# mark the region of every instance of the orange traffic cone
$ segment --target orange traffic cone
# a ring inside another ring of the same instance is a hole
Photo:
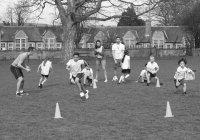
[[[62,117],[61,116],[59,105],[57,101],[56,106],[54,119],[55,117],[55,119],[64,118]]]
[[[168,100],[167,102],[166,113],[165,118],[174,117],[172,114],[170,104]]]

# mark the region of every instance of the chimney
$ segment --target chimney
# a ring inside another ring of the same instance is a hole
[[[146,20],[145,25],[146,23],[145,28],[145,37],[150,37],[151,33],[151,22],[148,18],[148,20]]]

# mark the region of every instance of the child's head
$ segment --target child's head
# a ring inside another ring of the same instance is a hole
[[[183,67],[187,64],[187,60],[185,58],[181,58],[178,62],[178,64],[182,67]]]
[[[97,48],[101,47],[101,41],[99,40],[97,40],[95,44],[95,48],[97,49]]]
[[[152,64],[155,60],[155,57],[154,56],[150,56],[150,61]]]
[[[121,43],[121,39],[118,35],[116,38],[116,42],[117,44]]]
[[[73,55],[73,58],[76,63],[80,58],[79,57],[79,53],[75,52]]]

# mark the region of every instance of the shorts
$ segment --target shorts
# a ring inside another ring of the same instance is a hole
[[[50,75],[45,75],[41,74],[42,77],[44,77],[48,78],[49,76]]]
[[[82,78],[83,78],[84,74],[83,73],[79,73],[75,76],[72,75],[73,80],[75,81],[76,78],[78,78],[80,83]]]
[[[21,68],[17,68],[17,67],[11,65],[10,68],[11,71],[16,79],[18,79],[20,77],[24,77],[23,73]]]
[[[120,59],[116,59],[117,63],[114,64],[114,68],[117,69],[119,67],[121,67],[122,60]]]
[[[148,71],[149,72],[146,72],[150,74],[150,78],[153,78],[157,76],[156,73],[152,74],[152,73]]]
[[[183,78],[184,79],[180,79],[177,81],[181,84],[179,85],[184,85],[185,83],[185,79]],[[174,83],[176,87],[176,79],[174,79]]]
[[[130,74],[131,70],[132,69],[123,69],[120,71],[124,74]]]
[[[92,82],[93,82],[91,78],[87,77],[87,80],[90,85]]]

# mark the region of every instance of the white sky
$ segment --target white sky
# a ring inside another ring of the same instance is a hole
[[[54,10],[53,7],[47,6],[49,7],[46,7],[42,15],[41,16],[42,19],[39,20],[35,19],[29,22],[39,23],[50,24],[52,25],[53,19],[54,19],[53,16],[55,12],[55,8]],[[0,1],[0,18],[1,18],[0,22],[2,22],[3,21],[5,16],[6,10],[9,6],[13,6],[15,2],[16,3],[18,3],[16,2],[20,0],[1,0]],[[109,20],[111,21],[97,22],[90,22],[90,24],[105,25],[115,26],[117,25],[117,21],[115,20]],[[109,11],[106,11],[110,13],[108,14],[120,14],[120,12],[118,10],[109,8]],[[31,17],[35,17],[37,15],[35,12],[33,16],[33,13]],[[103,5],[108,5],[106,4],[105,4]]]

